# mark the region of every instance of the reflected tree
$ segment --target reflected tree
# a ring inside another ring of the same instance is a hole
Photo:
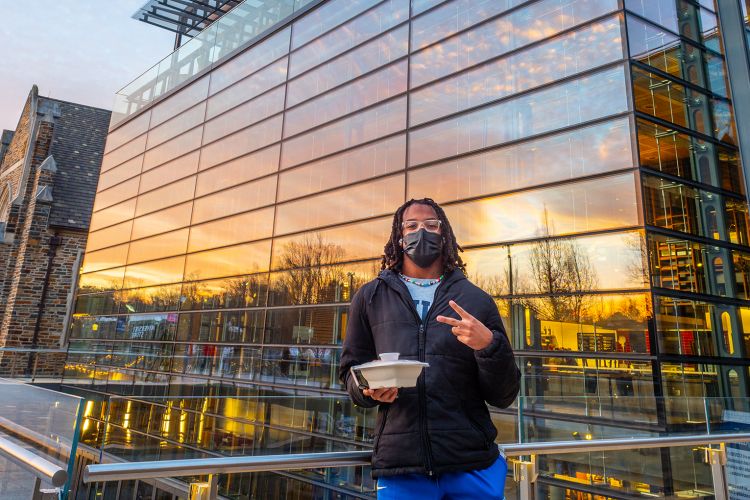
[[[580,321],[586,307],[586,297],[579,292],[595,290],[598,284],[596,273],[587,254],[581,250],[573,239],[553,238],[554,226],[545,209],[542,229],[543,237],[533,245],[530,256],[531,284],[533,293],[546,295],[541,304],[537,301],[537,306],[541,306],[544,316],[557,318],[562,321]]]
[[[343,259],[345,254],[343,247],[334,243],[327,242],[320,233],[306,235],[300,240],[290,242],[285,244],[278,260],[279,266],[287,271],[279,275],[276,286],[277,291],[284,293],[289,304],[307,304],[342,300],[341,291],[344,283],[348,283],[353,280],[353,275],[345,273],[342,264],[336,264]]]

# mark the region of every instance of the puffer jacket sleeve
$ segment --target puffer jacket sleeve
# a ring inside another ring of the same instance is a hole
[[[490,297],[486,296],[488,303],[485,307],[487,312],[483,322],[492,332],[493,338],[491,344],[485,348],[474,352],[477,363],[480,389],[484,398],[489,404],[499,408],[506,408],[513,402],[519,392],[520,382],[520,372],[516,365],[512,348],[508,338],[495,302]]]
[[[377,356],[371,331],[365,309],[365,288],[361,288],[355,295],[350,305],[345,336],[339,368],[339,379],[345,387],[353,402],[358,406],[369,408],[377,406],[378,402],[362,393],[350,372],[350,367],[374,360]]]

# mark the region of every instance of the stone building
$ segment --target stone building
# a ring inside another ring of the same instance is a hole
[[[36,364],[37,371],[50,374],[57,372],[61,365],[56,355],[35,355],[13,352],[13,348],[30,349],[52,349],[61,347],[68,303],[86,241],[110,115],[110,111],[40,96],[35,85],[28,96],[15,131],[3,131],[0,153],[0,348],[6,348],[0,355],[2,374],[31,372]]]

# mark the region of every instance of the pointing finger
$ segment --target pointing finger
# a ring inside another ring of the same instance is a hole
[[[462,319],[474,319],[473,316],[466,311],[454,301],[450,299],[449,304],[459,315],[460,315]]]

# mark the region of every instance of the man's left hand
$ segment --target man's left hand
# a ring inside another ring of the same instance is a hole
[[[466,311],[454,301],[452,299],[448,304],[460,315],[460,320],[440,315],[436,319],[440,322],[445,323],[452,326],[451,332],[455,335],[458,340],[475,350],[480,350],[489,346],[492,341],[492,332],[482,322],[478,320]]]

